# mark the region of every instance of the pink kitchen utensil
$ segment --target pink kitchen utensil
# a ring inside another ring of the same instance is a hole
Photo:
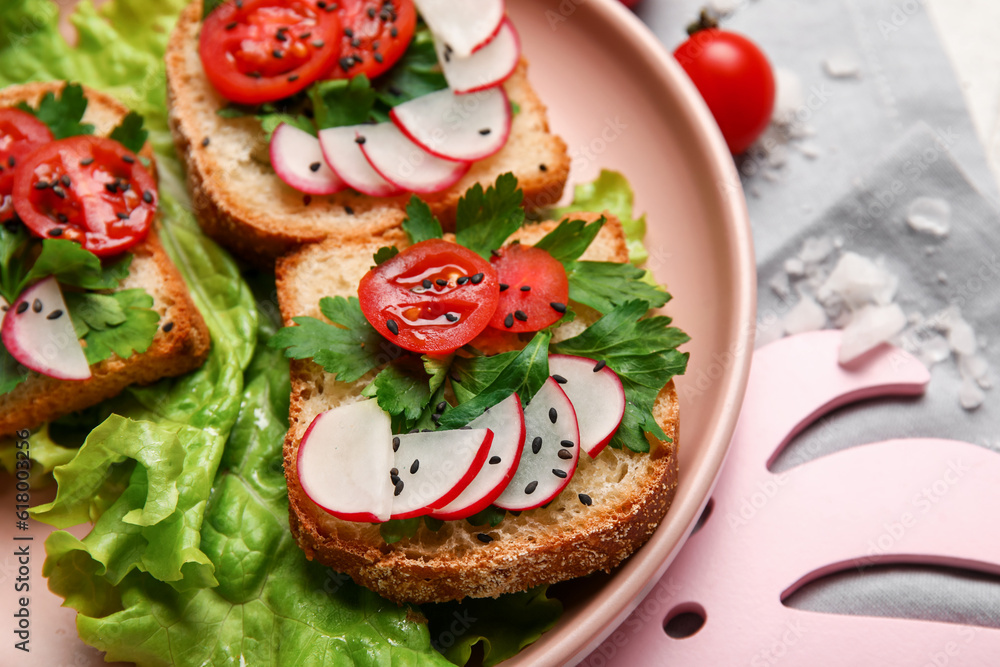
[[[930,621],[817,613],[787,607],[781,602],[803,585],[824,575],[847,570],[862,572],[876,564],[904,563],[959,567],[1000,575],[1000,533],[983,522],[984,510],[992,514],[1000,503],[1000,456],[984,448],[960,441],[918,438],[891,440],[847,449],[775,474],[767,468],[795,434],[833,409],[846,403],[880,396],[921,394],[930,378],[927,369],[911,355],[885,344],[846,368],[837,364],[840,331],[821,331],[785,338],[756,351],[746,395],[728,459],[706,510],[707,519],[636,611],[582,664],[594,667],[609,665],[806,665],[811,666],[1000,665],[1000,630]],[[682,612],[700,616],[704,625],[685,638],[668,637],[663,626]],[[831,426],[826,437],[839,437]]]

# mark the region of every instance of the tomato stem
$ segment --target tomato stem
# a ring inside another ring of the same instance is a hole
[[[698,20],[688,25],[686,30],[690,37],[699,32],[710,29],[717,29],[719,25],[718,17],[714,16],[707,8],[703,8],[700,13]]]

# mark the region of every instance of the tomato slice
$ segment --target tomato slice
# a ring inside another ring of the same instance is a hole
[[[370,270],[361,280],[358,292],[362,310],[369,322],[386,338],[403,348],[414,352],[436,354],[451,352],[469,342],[485,329],[496,308],[499,291],[496,273],[491,265],[474,252],[456,244],[439,239],[432,239],[414,245],[401,252],[397,256]]]
[[[114,140],[92,136],[75,136],[43,145],[25,158],[16,171],[13,191],[14,205],[20,218],[32,233],[43,238],[62,238],[80,242],[84,248],[101,257],[114,255],[126,250],[146,237],[156,211],[158,197],[154,179],[136,155]]]
[[[227,0],[204,20],[200,38],[199,53],[209,81],[226,99],[243,104],[257,104],[286,98],[304,89],[327,72],[336,61],[340,47],[341,25],[336,3],[319,0]]]
[[[417,16],[413,0],[344,0],[339,2],[339,14],[343,27],[338,59],[326,77],[330,79],[347,78],[362,74],[372,79],[385,72],[402,57],[414,35]]]
[[[13,220],[16,214],[12,198],[15,169],[20,162],[37,147],[55,140],[47,125],[31,114],[17,109],[5,108],[0,110],[0,224]]]
[[[545,250],[519,244],[512,244],[498,251],[491,260],[498,275],[500,293],[496,311],[488,324],[493,328],[515,332],[530,332],[540,330],[557,322],[565,312],[569,294],[568,279],[563,265]]]

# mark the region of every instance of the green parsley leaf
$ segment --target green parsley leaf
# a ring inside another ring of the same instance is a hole
[[[32,114],[48,126],[56,140],[79,135],[91,135],[94,131],[94,125],[80,123],[85,113],[88,102],[83,92],[82,86],[74,83],[67,83],[62,90],[58,100],[52,92],[45,93],[36,110],[22,102],[17,107]]]
[[[373,255],[373,260],[376,265],[380,265],[398,255],[399,251],[395,246],[383,246],[376,251]]]
[[[479,354],[469,357],[455,356],[451,370],[453,391],[459,404],[467,402],[485,390],[518,355],[519,351],[511,351],[489,356]]]
[[[430,376],[429,385],[431,392],[437,392],[439,388],[443,385],[448,375],[454,355],[425,355],[421,357],[425,372]]]
[[[574,219],[575,220],[565,219],[555,229],[540,240],[535,246],[545,250],[564,265],[568,271],[575,260],[579,259],[594,240],[607,219],[603,216],[588,225],[584,220]]]
[[[269,339],[268,345],[274,349],[283,350],[286,357],[292,359],[311,359],[330,373],[336,374],[339,381],[353,382],[372,370],[383,365],[400,354],[399,348],[385,340],[369,323],[362,312],[357,297],[324,297],[320,302],[321,313],[334,324],[310,317],[298,317],[293,320],[298,326],[282,328]]]
[[[259,116],[262,129],[265,134],[265,140],[269,145],[273,134],[277,127],[284,123],[293,126],[306,132],[313,136],[317,136],[317,131],[315,126],[311,120],[304,116],[285,113],[271,113]]]
[[[646,271],[628,263],[578,261],[573,263],[567,272],[569,283],[569,296],[571,300],[587,305],[605,314],[629,301],[637,299],[646,301],[650,308],[659,308],[669,301],[670,295],[659,287],[648,283],[644,279]]]
[[[422,367],[414,368],[410,362],[412,358],[405,357],[384,367],[366,389],[363,395],[375,397],[380,407],[393,418],[393,428],[395,432],[408,430],[410,424],[421,417],[432,396],[432,392],[429,386],[429,377]]]
[[[447,87],[447,83],[440,70],[431,32],[426,26],[420,24],[403,56],[390,70],[378,77],[376,86],[378,99],[383,105],[390,108],[399,104]]]
[[[387,544],[392,544],[399,541],[404,538],[413,538],[421,524],[421,517],[414,517],[409,519],[400,519],[387,521],[379,524],[379,530],[380,534]]]
[[[143,353],[149,348],[157,331],[160,317],[156,311],[152,310],[153,299],[144,289],[127,289],[107,295],[90,293],[66,292],[64,296],[75,328],[79,337],[85,341],[84,350],[88,363],[92,365],[110,358],[113,354],[125,360],[135,353]]]
[[[508,237],[519,229],[524,222],[525,214],[522,207],[523,195],[513,174],[508,172],[501,175],[497,178],[495,185],[491,186],[484,192],[481,184],[477,183],[465,193],[458,203],[456,215],[456,242],[489,259],[490,251],[501,247]]]
[[[505,358],[510,361],[498,371],[490,383],[477,392],[475,396],[462,403],[442,416],[439,423],[441,428],[458,428],[467,424],[485,411],[514,393],[518,393],[523,403],[529,401],[549,376],[548,365],[548,349],[552,334],[547,331],[541,331],[536,333],[526,347],[512,356],[508,352]],[[462,389],[470,390],[468,385]]]
[[[224,4],[226,0],[204,0],[203,5],[203,20],[209,16],[215,9]]]
[[[412,196],[406,208],[407,218],[402,224],[403,229],[408,235],[412,245],[430,239],[442,238],[443,232],[440,223],[431,211],[427,204],[415,196]]]
[[[19,285],[26,270],[26,263],[29,259],[29,248],[31,238],[23,224],[0,225],[0,293],[9,303],[13,303],[20,292]]]
[[[439,531],[443,527],[445,522],[441,520],[432,517],[428,515],[423,516],[424,524],[430,531],[435,532]]]
[[[472,527],[484,526],[488,525],[492,527],[499,525],[505,516],[506,511],[493,505],[491,505],[481,511],[466,518],[466,520]]]
[[[115,289],[127,274],[133,255],[127,255],[104,270],[99,258],[76,242],[60,239],[44,239],[41,252],[29,271],[22,276],[18,283],[16,290],[18,294],[28,286],[47,276],[55,276],[60,283],[90,290]]]
[[[348,79],[325,80],[313,85],[309,90],[309,96],[313,103],[315,123],[319,129],[362,124],[369,120],[376,98],[376,93],[366,75],[359,75]]]
[[[680,353],[676,348],[690,339],[679,329],[669,326],[670,318],[663,316],[643,317],[650,307],[648,302],[634,299],[609,312],[578,336],[553,344],[552,349],[556,353],[582,356],[605,361],[620,377],[626,394],[626,413],[610,445],[620,448],[624,446],[634,451],[645,452],[650,450],[644,433],[649,433],[662,440],[668,438],[651,414],[658,393],[671,378],[685,372],[689,353]]]
[[[517,116],[521,112],[521,108],[519,104],[513,100],[509,100],[509,104],[511,111],[512,116]]]
[[[28,378],[29,374],[29,370],[12,357],[0,340],[0,396],[11,391],[22,382]]]
[[[121,123],[113,129],[109,136],[112,139],[119,142],[126,148],[134,153],[140,152],[145,144],[149,134],[144,128],[144,117],[134,111],[129,111],[127,115],[122,119]]]

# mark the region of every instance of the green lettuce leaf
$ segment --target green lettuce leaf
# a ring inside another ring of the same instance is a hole
[[[0,340],[0,395],[10,392],[29,377],[30,371],[11,356]]]

